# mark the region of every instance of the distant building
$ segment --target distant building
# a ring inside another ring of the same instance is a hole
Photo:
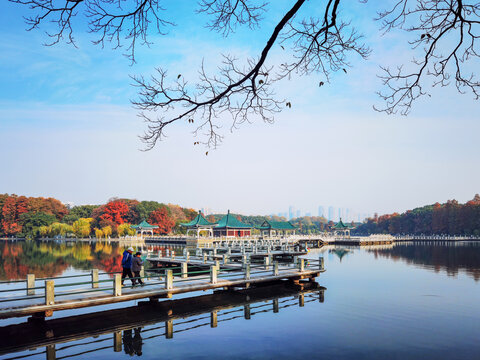
[[[318,209],[318,216],[320,217],[324,217],[324,210],[323,206],[319,206]]]
[[[296,217],[299,218],[301,217],[301,210],[297,210],[296,213]]]
[[[334,219],[334,212],[335,210],[333,206],[329,206],[328,211],[328,221],[333,221]]]
[[[295,208],[291,205],[290,207],[289,205],[288,219],[290,220],[294,218],[294,216]]]
[[[306,212],[305,216],[307,217],[311,217],[311,212]]]

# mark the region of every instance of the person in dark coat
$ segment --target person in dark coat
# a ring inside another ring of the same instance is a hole
[[[136,279],[135,278],[134,281],[137,280],[140,285],[144,285],[143,280],[142,282],[141,276],[140,274],[143,263],[143,262],[140,256],[141,254],[141,252],[136,252],[132,262],[132,270]]]
[[[122,261],[122,269],[123,267],[122,275],[122,279],[121,283],[123,287],[124,281],[127,275],[128,276],[129,276],[132,282],[132,285],[135,285],[135,281],[133,278],[132,269],[131,271],[133,258],[132,254],[134,250],[131,246],[128,249],[124,251]]]

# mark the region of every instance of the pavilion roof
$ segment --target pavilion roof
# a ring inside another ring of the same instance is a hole
[[[184,227],[195,227],[210,226],[214,226],[215,224],[216,223],[212,223],[207,220],[206,220],[201,211],[199,211],[199,212],[195,218],[191,221],[187,223],[181,223],[180,225]]]
[[[140,224],[136,225],[132,225],[131,227],[135,229],[155,229],[159,227],[156,225],[152,225],[147,222],[148,221],[143,220]]]
[[[338,223],[337,221],[337,224],[332,228],[334,229],[338,229],[336,230],[340,229],[341,230],[346,229],[350,229],[351,227],[347,225],[344,224],[341,218]]]
[[[252,226],[251,225],[245,224],[240,221],[231,214],[229,210],[228,209],[228,213],[216,224],[215,228],[250,228],[251,230]]]
[[[288,221],[276,221],[268,220],[266,219],[258,229],[263,230],[271,229],[278,230],[292,230],[296,229],[296,227]]]

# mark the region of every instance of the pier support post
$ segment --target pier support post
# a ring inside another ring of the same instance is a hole
[[[250,264],[247,264],[245,268],[245,280],[250,280],[251,273]]]
[[[274,265],[273,268],[273,274],[274,276],[278,276],[279,274],[279,272],[278,261],[275,261],[273,265]]]
[[[323,257],[319,257],[319,266],[320,270],[324,270],[324,259]]]
[[[242,268],[245,268],[247,264],[247,255],[245,254],[243,255],[242,256]]]
[[[45,283],[45,304],[48,305],[53,305],[54,303],[54,280],[46,280]]]
[[[207,254],[205,253],[203,253],[203,263],[206,263],[207,261]]]
[[[220,269],[220,261],[219,260],[215,260],[215,266],[218,268],[216,269]]]
[[[228,262],[228,256],[229,255],[225,254],[223,256],[223,264],[227,264]]]
[[[216,328],[218,324],[217,315],[217,311],[212,311],[210,315],[210,324],[211,328]]]
[[[113,333],[113,337],[114,347],[113,345],[114,352],[121,352],[122,350],[122,335],[121,331],[117,331]]]
[[[269,269],[268,268],[270,264],[270,256],[266,256],[265,258],[264,256],[264,263],[265,269]]]
[[[304,307],[304,303],[305,299],[304,294],[300,294],[299,297],[299,305],[300,307]]]
[[[142,264],[140,271],[140,277],[143,277],[141,278],[145,277],[145,269],[143,265]]]
[[[170,339],[173,338],[173,324],[172,320],[169,320],[165,322],[165,335],[166,339]]]
[[[30,295],[34,295],[35,293],[35,274],[27,274],[27,296]]]
[[[303,258],[299,258],[301,259],[298,259],[298,268],[300,272],[306,271],[305,270],[305,262]]]
[[[322,303],[324,302],[324,292],[325,292],[324,290],[320,290],[319,293],[319,302]]]
[[[245,306],[244,304],[244,318],[247,320],[251,319],[251,311],[250,304],[246,304]]]
[[[121,274],[114,274],[113,287],[113,295],[116,296],[121,296],[122,291],[121,278]]]
[[[216,284],[217,282],[217,267],[214,265],[210,267],[210,279],[212,284]]]
[[[173,287],[173,274],[172,270],[166,270],[165,273],[165,289],[172,289]]]
[[[98,284],[99,278],[99,270],[97,269],[92,269],[91,276],[92,284],[92,288],[98,288],[99,286],[99,282]]]
[[[188,276],[188,264],[186,262],[182,262],[184,263],[181,263],[181,277],[183,278],[187,278]]]
[[[277,298],[273,300],[273,311],[274,313],[278,313],[279,311],[279,302],[278,298]]]
[[[46,346],[46,359],[49,360],[54,360],[58,357],[56,357],[56,353],[55,344],[51,344]]]

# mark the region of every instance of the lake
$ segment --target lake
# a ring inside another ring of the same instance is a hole
[[[25,318],[1,320],[0,329],[3,339],[2,359],[119,359],[137,356],[147,359],[307,359],[313,358],[358,359],[480,359],[480,243],[463,242],[458,244],[408,243],[387,247],[350,248],[329,246],[311,250],[307,258],[324,257],[326,271],[312,284],[301,289],[290,286],[265,287],[242,293],[221,292],[212,296],[211,292],[198,293],[198,297],[184,296],[162,302],[156,307],[138,305],[134,302],[95,309],[103,312],[93,316],[84,310],[58,312],[44,324],[28,323]],[[23,242],[14,243],[2,242],[0,246],[2,265],[0,275],[1,280],[23,279],[30,271],[41,277],[81,273],[95,267],[107,272],[119,270],[122,249],[114,244],[74,244]],[[37,337],[39,346],[5,354],[6,348],[24,342],[34,344]],[[1,284],[0,289],[8,288],[9,284]]]

